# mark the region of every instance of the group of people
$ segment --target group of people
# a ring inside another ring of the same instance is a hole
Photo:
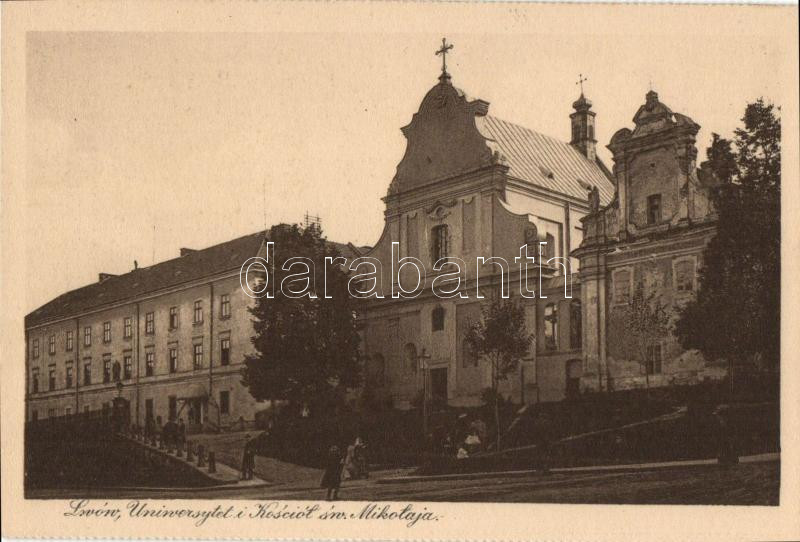
[[[320,487],[327,489],[326,500],[336,500],[343,479],[357,479],[369,477],[366,450],[366,443],[359,436],[347,448],[346,454],[343,456],[340,449],[337,445],[333,445],[329,448],[324,471]]]
[[[479,418],[469,420],[466,414],[461,414],[453,428],[440,430],[443,434],[439,448],[439,453],[460,459],[464,459],[484,449],[484,446],[487,441],[487,427],[484,421]]]
[[[167,446],[173,445],[178,446],[184,445],[186,441],[186,427],[181,417],[177,422],[173,419],[171,419],[162,425],[162,418],[159,416],[154,419],[151,415],[146,418],[144,426],[144,435],[147,439],[155,434]]]

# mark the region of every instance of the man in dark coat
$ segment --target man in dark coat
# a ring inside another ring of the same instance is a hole
[[[343,465],[341,453],[337,445],[333,445],[329,450],[325,469],[321,483],[321,487],[326,488],[327,490],[326,500],[336,500],[338,497],[338,493],[341,483],[341,477]]]

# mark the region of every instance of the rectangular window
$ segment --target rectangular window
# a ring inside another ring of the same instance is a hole
[[[65,410],[65,414],[66,416],[70,416],[72,414],[72,410],[71,407],[66,407]]]
[[[84,412],[86,413],[90,412],[90,405],[84,405]]]
[[[66,351],[72,351],[74,347],[74,336],[73,331],[67,331],[66,334]]]
[[[630,302],[630,272],[626,270],[624,271],[620,271],[614,274],[614,304],[626,304]]]
[[[106,383],[110,382],[111,378],[111,358],[103,358],[103,382]]]
[[[647,358],[646,363],[646,370],[649,375],[656,374],[661,374],[662,370],[662,348],[660,343],[655,343],[647,346],[646,355]]]
[[[659,223],[662,219],[661,200],[661,194],[652,195],[647,197],[647,224],[651,225]]]
[[[579,349],[582,345],[582,312],[580,300],[574,299],[570,305],[570,347],[573,349]]]
[[[48,350],[50,355],[54,355],[56,352],[56,338],[54,334],[50,336],[48,342]]]
[[[84,329],[84,346],[89,347],[87,346],[91,346],[92,340],[92,330],[90,326],[86,326]]]
[[[542,249],[542,256],[546,262],[556,257],[556,250],[557,250],[555,237],[552,233],[547,233],[545,237],[545,243]]]
[[[230,302],[230,294],[222,294],[221,297],[221,301],[220,314],[221,318],[226,318],[230,317],[231,313]]]
[[[220,414],[229,414],[230,408],[230,398],[229,391],[221,391],[219,396],[220,400],[219,402]]]
[[[203,319],[202,301],[194,301],[194,305],[193,322],[196,324],[202,323]]]
[[[154,367],[155,363],[154,352],[150,351],[145,353],[146,365],[146,376],[153,376],[154,372]]]
[[[145,316],[145,334],[154,334],[155,325],[154,318],[154,312],[148,312]]]
[[[169,396],[168,401],[168,414],[169,420],[175,420],[177,417],[177,396]]]
[[[694,262],[690,260],[683,260],[676,263],[674,267],[675,271],[675,276],[676,290],[679,292],[690,292],[694,290]]]
[[[124,379],[128,380],[132,378],[132,356],[126,354],[123,359],[124,361],[123,365],[124,375]]]
[[[223,338],[220,342],[220,361],[221,365],[225,366],[230,364],[230,338]]]
[[[49,408],[48,411],[48,418],[55,418],[57,415],[57,410],[54,408]]]
[[[172,306],[174,307],[170,307],[169,314],[169,329],[174,330],[178,328],[178,307]]]
[[[203,364],[203,347],[202,343],[197,343],[199,344],[194,344],[193,351],[193,363],[194,369],[202,368]]]
[[[84,361],[83,381],[84,385],[90,385],[92,382],[92,378],[91,361]]]
[[[170,347],[169,350],[169,373],[173,373],[177,372],[178,368],[178,351],[176,347]]]
[[[432,258],[432,262],[434,263],[440,259],[448,257],[448,245],[449,237],[447,225],[440,225],[433,227],[431,232],[432,240],[431,252]]]
[[[103,343],[107,343],[111,342],[111,322],[104,322],[103,327]]]
[[[56,370],[54,365],[50,365],[48,371],[48,385],[49,391],[54,391],[56,388]]]
[[[31,371],[31,377],[32,393],[39,393],[39,369],[34,367]]]
[[[154,414],[154,401],[151,397],[150,399],[146,399],[145,404],[145,419],[149,419],[153,418]]]
[[[65,387],[68,389],[72,388],[74,383],[73,378],[73,363],[69,360],[65,365]]]
[[[39,356],[39,340],[38,338],[34,338],[33,340],[32,338],[32,354],[33,358],[38,358]]]
[[[545,306],[544,317],[544,325],[545,347],[548,350],[556,350],[558,347],[558,307],[554,304],[549,304]]]
[[[132,337],[132,317],[125,317],[123,323],[123,338],[128,339]]]

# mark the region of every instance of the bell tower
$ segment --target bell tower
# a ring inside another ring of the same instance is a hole
[[[570,143],[590,160],[594,161],[596,157],[595,120],[595,112],[591,111],[592,103],[584,96],[583,89],[583,82],[588,80],[581,74],[577,83],[581,85],[581,92],[580,96],[572,105],[575,111],[570,115],[571,123],[571,138]]]

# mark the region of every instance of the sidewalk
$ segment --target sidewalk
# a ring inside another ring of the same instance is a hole
[[[607,465],[553,468],[548,471],[552,473],[561,474],[576,473],[617,473],[658,470],[665,470],[673,468],[700,467],[718,465],[717,459],[700,459],[696,460],[673,461],[633,464]],[[541,470],[523,470],[448,474],[440,475],[419,475],[390,477],[374,480],[379,484],[399,484],[426,481],[440,481],[480,479],[506,477],[526,477],[543,475]],[[739,458],[740,463],[755,463],[780,461],[780,453],[776,452],[747,456],[743,456]]]

